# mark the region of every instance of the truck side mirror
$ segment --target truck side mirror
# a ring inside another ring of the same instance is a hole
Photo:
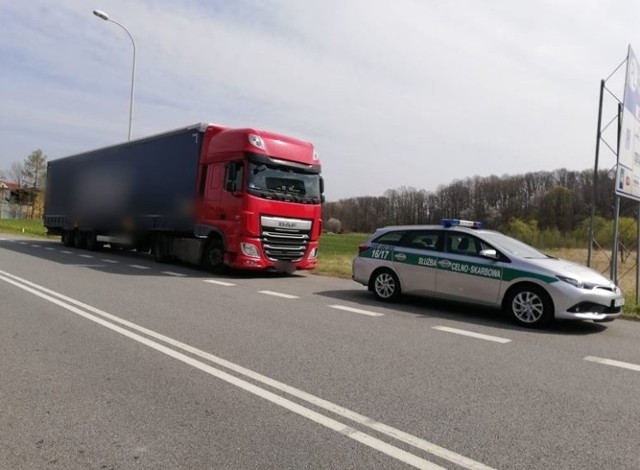
[[[324,180],[322,176],[321,175],[319,179],[320,187],[320,193],[323,194],[324,192]]]

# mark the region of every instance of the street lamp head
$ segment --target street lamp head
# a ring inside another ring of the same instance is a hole
[[[94,10],[93,13],[96,16],[106,21],[107,20],[109,20],[109,16],[104,12],[100,10]]]

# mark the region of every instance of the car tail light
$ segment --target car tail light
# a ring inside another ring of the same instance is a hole
[[[358,246],[358,250],[359,254],[364,252],[365,251],[369,249],[369,245],[365,244],[362,244]]]

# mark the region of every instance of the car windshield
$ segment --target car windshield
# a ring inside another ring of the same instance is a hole
[[[484,232],[482,237],[506,254],[527,258],[548,258],[550,257],[527,244],[508,236],[497,232]]]
[[[308,173],[287,167],[250,162],[249,165],[249,175],[247,183],[247,189],[249,193],[268,199],[285,200],[304,203],[320,203],[320,174]]]

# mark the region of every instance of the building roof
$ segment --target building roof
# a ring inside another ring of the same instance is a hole
[[[0,188],[3,189],[17,190],[20,188],[18,183],[8,182],[9,181],[0,180]]]

